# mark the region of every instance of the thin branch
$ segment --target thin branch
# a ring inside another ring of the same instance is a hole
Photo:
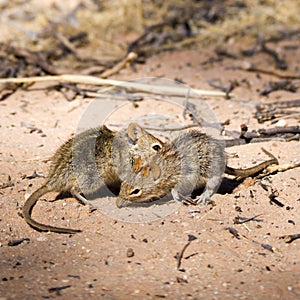
[[[255,65],[248,62],[245,62],[236,67],[232,67],[234,68],[251,72],[255,72],[260,73],[267,74],[275,76],[279,78],[288,79],[300,79],[300,74],[294,73],[296,72],[287,71],[272,69],[265,67],[255,66]]]
[[[290,133],[296,134],[300,133],[300,126],[289,126],[285,127],[278,127],[267,129],[260,129],[256,131],[249,132],[245,132],[243,135],[243,138],[248,139],[257,138],[275,135],[279,134],[283,134]]]
[[[13,83],[23,83],[44,82],[48,82],[53,81],[74,83],[81,84],[96,85],[115,86],[138,90],[150,93],[161,94],[173,95],[186,96],[186,93],[189,87],[178,87],[162,86],[147,84],[132,82],[120,81],[116,80],[99,78],[94,76],[65,74],[61,75],[47,76],[34,77],[12,78],[0,78],[0,84]],[[218,91],[213,91],[196,89],[192,89],[193,93],[190,97],[200,96],[226,97],[226,93]]]
[[[133,52],[130,52],[123,60],[118,63],[113,67],[112,68],[105,71],[99,76],[102,78],[106,78],[111,76],[117,73],[121,70],[125,68],[126,68],[127,64],[128,65],[137,59],[137,54]]]

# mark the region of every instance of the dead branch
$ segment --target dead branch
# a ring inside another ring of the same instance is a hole
[[[264,40],[261,43],[261,51],[271,56],[274,60],[276,64],[276,68],[280,69],[281,70],[286,70],[287,68],[287,64],[285,60],[279,57],[279,55],[275,50],[268,48]]]
[[[8,176],[8,178],[7,182],[1,183],[0,185],[0,189],[3,189],[14,186],[14,182],[12,180],[10,176]]]
[[[158,47],[153,47],[153,44],[157,45],[158,44],[162,45],[166,43],[166,40],[172,36],[174,40],[176,35],[175,32],[171,32],[169,35],[162,30],[166,27],[170,27],[173,31],[178,26],[182,26],[185,30],[181,35],[177,34],[177,39],[181,40],[191,35],[191,29],[188,23],[192,16],[196,12],[191,11],[184,16],[182,14],[166,19],[163,21],[148,27],[141,35],[131,42],[128,46],[128,52],[134,52],[146,54],[154,51]],[[148,44],[149,45],[148,49],[144,46]]]
[[[53,31],[58,40],[61,42],[64,47],[74,55],[77,59],[82,60],[86,60],[87,58],[85,57],[77,50],[69,39],[59,32],[57,31]]]
[[[271,141],[275,141],[288,142],[292,140],[297,140],[297,142],[300,138],[300,135],[297,134],[292,137],[288,138],[283,137],[279,137],[273,138],[275,137],[261,138],[254,138],[250,140],[247,140],[239,138],[227,140],[225,140],[225,146],[226,148],[229,147],[237,146],[249,144],[267,142]]]
[[[227,96],[226,98],[229,99],[229,93],[232,92],[237,85],[236,82],[230,82],[229,85],[225,86],[223,86],[217,82],[213,80],[207,80],[208,84],[214,88],[219,89],[224,92],[225,92]]]
[[[181,249],[180,253],[177,253],[175,257],[177,260],[177,270],[180,270],[181,263],[182,261],[183,255],[188,246],[190,245],[193,240],[198,239],[194,236],[189,234],[188,241],[184,246],[182,250]]]
[[[261,142],[270,141],[274,140],[274,137],[279,138],[283,141],[289,141],[294,139],[298,140],[300,132],[300,126],[290,126],[286,127],[278,127],[267,129],[263,129],[253,130],[252,132],[242,131],[239,138],[232,139],[228,140],[225,140],[226,147],[229,147],[251,143],[256,143]],[[237,135],[233,132],[225,131],[226,135],[230,135],[232,136]],[[285,137],[286,134],[292,134],[294,137]]]
[[[45,82],[49,82],[53,81],[74,83],[101,86],[116,86],[125,88],[129,89],[138,90],[150,93],[183,96],[185,97],[188,89],[187,87],[178,87],[162,86],[147,84],[132,82],[121,81],[109,79],[105,79],[93,76],[83,75],[64,74],[60,75],[33,77],[7,78],[0,78],[0,84],[13,83],[24,83]],[[226,93],[218,91],[213,91],[196,89],[192,89],[193,93],[190,97],[200,96],[226,97]]]
[[[121,70],[125,68],[130,64],[137,59],[137,54],[133,52],[130,52],[126,57],[113,67],[112,68],[105,71],[99,76],[102,78],[106,78],[111,76],[117,73]]]
[[[289,126],[285,127],[276,127],[268,129],[261,129],[254,131],[250,132],[246,132],[240,137],[246,139],[250,139],[264,137],[277,135],[290,133],[295,134],[299,134],[300,132],[300,126]]]
[[[275,76],[279,78],[288,79],[300,79],[300,75],[296,73],[289,71],[287,71],[272,69],[266,67],[254,66],[256,65],[249,63],[251,62],[244,61],[243,63],[238,65],[238,66],[233,67],[233,69],[238,69],[250,72],[254,72],[271,75]]]
[[[29,64],[33,64],[39,66],[42,70],[48,74],[55,75],[66,73],[66,70],[59,69],[48,63],[41,53],[31,51],[26,49],[20,48],[11,48],[16,57],[21,57],[25,59],[28,63]]]
[[[241,239],[241,235],[239,233],[235,228],[231,227],[227,227],[224,229],[229,231],[229,233],[231,233],[235,238],[240,239]]]
[[[285,235],[280,237],[282,240],[283,238],[286,243],[290,243],[294,241],[295,240],[300,238],[300,234],[293,234],[289,235]]]
[[[284,116],[289,115],[290,117],[295,114],[295,117],[300,116],[299,111],[284,110],[280,110],[280,108],[286,108],[288,109],[294,107],[300,107],[300,100],[296,98],[296,100],[283,101],[257,105],[256,108],[255,116],[259,123],[262,123],[269,120],[273,120],[277,118],[279,118],[279,114]]]
[[[261,222],[264,220],[260,219],[257,219],[258,216],[261,216],[261,214],[257,214],[259,215],[256,215],[252,217],[245,218],[245,217],[236,216],[233,221],[235,225],[236,224],[241,224],[251,221]]]
[[[291,100],[276,102],[268,103],[264,104],[260,104],[256,106],[257,110],[263,111],[261,110],[267,110],[279,108],[287,108],[296,107],[300,107],[300,99],[295,99],[297,100]]]
[[[293,93],[297,92],[298,86],[297,88],[296,84],[288,80],[284,80],[286,81],[270,82],[268,86],[264,88],[264,90],[260,92],[260,95],[265,96],[275,91],[282,90],[288,91]]]

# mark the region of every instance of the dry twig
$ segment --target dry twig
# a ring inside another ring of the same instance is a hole
[[[137,54],[133,52],[130,52],[126,57],[112,68],[105,71],[99,76],[102,78],[107,78],[117,73],[121,70],[125,68],[128,65],[137,59]]]
[[[247,71],[252,72],[267,74],[275,76],[279,78],[288,79],[300,79],[300,75],[296,73],[289,71],[280,70],[272,69],[267,67],[255,66],[255,65],[250,63],[250,62],[245,61],[242,63],[235,67],[232,68],[234,69],[238,69]]]
[[[0,79],[0,84],[13,83],[24,83],[45,82],[49,82],[53,81],[74,83],[101,86],[116,86],[125,88],[129,89],[138,90],[150,93],[171,95],[186,96],[187,90],[190,88],[186,87],[178,87],[162,86],[147,84],[132,82],[120,81],[116,80],[99,78],[94,76],[77,75],[69,74],[65,74],[61,75],[33,77],[13,78],[4,78]],[[211,91],[207,90],[193,89],[193,93],[190,97],[202,95],[203,96],[222,97],[226,97],[226,93],[218,91]]]
[[[259,219],[256,218],[262,214],[257,214],[259,215],[256,215],[252,217],[246,218],[238,216],[235,217],[233,221],[234,221],[234,224],[242,224],[250,221],[263,222],[261,221],[263,220]]]
[[[290,235],[285,235],[280,237],[282,240],[283,238],[286,243],[290,243],[297,239],[300,239],[300,234],[292,234]]]
[[[183,248],[180,252],[181,253],[177,253],[175,257],[177,260],[177,270],[180,270],[180,268],[183,256],[184,253],[187,248],[193,240],[198,239],[195,236],[191,235],[189,235],[188,238],[188,242]]]

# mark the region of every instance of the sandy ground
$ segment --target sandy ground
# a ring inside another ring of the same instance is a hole
[[[99,210],[92,212],[71,197],[52,202],[56,194],[48,194],[40,200],[34,210],[33,217],[43,223],[82,229],[82,233],[72,235],[38,232],[28,226],[19,214],[26,197],[44,182],[44,178],[27,178],[35,172],[46,177],[49,166],[47,158],[75,131],[91,100],[79,98],[69,103],[58,91],[47,92],[41,84],[32,86],[27,90],[20,90],[1,103],[1,140],[0,144],[1,162],[0,183],[5,183],[10,178],[14,186],[1,189],[0,216],[0,299],[82,299],[86,298],[105,299],[300,299],[300,268],[299,255],[300,239],[288,244],[278,237],[288,234],[300,233],[299,211],[300,207],[299,190],[300,168],[276,174],[257,181],[248,179],[231,192],[227,187],[228,193],[217,193],[213,196],[216,206],[196,207],[180,206],[172,213],[164,218],[157,218],[147,222],[125,222]],[[205,100],[220,122],[231,120],[226,129],[239,131],[240,124],[245,123],[251,130],[270,127],[270,123],[258,124],[253,116],[256,104],[284,100],[299,99],[299,92],[294,94],[283,91],[274,92],[268,97],[259,96],[258,92],[275,77],[228,69],[236,62],[228,58],[221,61],[203,64],[215,55],[212,48],[163,53],[148,59],[145,65],[137,65],[137,73],[129,69],[124,70],[113,78],[124,80],[154,76],[181,80],[192,87],[210,89],[207,79],[220,79],[225,86],[231,80],[236,80],[241,84],[234,90],[235,96],[231,101],[221,98],[209,98]],[[230,165],[244,167],[253,165],[267,158],[260,149],[261,145],[271,152],[283,163],[299,162],[299,141],[285,142],[273,141],[256,145],[240,146],[228,149]],[[299,70],[300,46],[292,40],[289,48],[284,43],[275,45],[285,51],[290,70]],[[278,190],[277,200],[283,203],[283,207],[271,203],[269,197],[270,192],[263,189],[260,182]],[[238,216],[245,217],[259,216],[260,222],[252,221],[239,225],[234,224],[233,219]],[[271,65],[271,59],[264,54],[258,54],[249,60],[264,65]],[[185,250],[179,270],[176,257],[187,243],[190,237],[195,237]],[[130,103],[125,116],[131,119],[138,109]],[[9,246],[8,242],[24,238],[29,239],[16,246]],[[236,228],[240,235],[238,239],[228,232],[228,227]],[[115,113],[116,120],[122,124],[124,114]],[[298,124],[294,119],[286,119],[286,125]],[[154,112],[158,104],[151,104],[148,109]],[[24,125],[34,125],[38,130],[33,131]],[[228,181],[222,181],[225,191]],[[268,250],[261,244],[270,245]]]

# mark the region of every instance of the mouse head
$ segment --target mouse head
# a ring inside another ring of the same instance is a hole
[[[135,143],[135,148],[137,148],[141,151],[149,151],[153,154],[157,152],[162,148],[163,144],[163,142],[145,130],[138,124],[134,122],[128,125],[127,132],[129,138],[134,145]]]
[[[144,166],[140,156],[135,161],[133,167],[134,171],[131,177],[127,180],[122,182],[120,192],[116,201],[116,205],[120,208],[134,203],[145,203],[153,201],[159,199],[156,192],[156,186],[159,180],[161,172],[160,168],[155,164],[150,163],[145,165]]]
[[[129,180],[138,172],[145,166],[147,165],[153,156],[160,152],[164,144],[163,142],[145,130],[139,125],[136,123],[130,123],[127,128],[121,130],[116,133],[110,148],[111,149],[109,154],[111,157],[112,167],[112,171],[120,180],[120,182]]]
[[[170,172],[163,172],[163,164],[160,163],[160,157],[158,153],[153,158],[148,164],[143,164],[140,158],[136,158],[133,169],[135,170],[129,178],[121,183],[120,192],[116,201],[116,205],[120,208],[131,204],[140,203],[147,203],[155,201],[160,199],[170,193],[172,189],[177,183],[175,181]]]

